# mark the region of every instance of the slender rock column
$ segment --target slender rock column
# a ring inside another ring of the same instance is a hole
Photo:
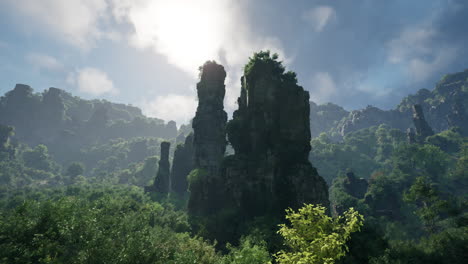
[[[187,193],[188,187],[187,177],[194,166],[193,163],[193,135],[191,132],[186,138],[184,144],[180,144],[175,148],[173,163],[171,173],[171,190],[180,195],[183,196]]]
[[[152,189],[158,193],[165,194],[169,193],[170,179],[170,172],[169,153],[170,143],[168,142],[162,142],[161,145],[161,151],[158,171],[154,183],[154,188]]]
[[[412,109],[413,109],[413,122],[416,129],[416,135],[418,142],[422,142],[423,141],[429,136],[435,135],[434,134],[434,132],[425,119],[423,111],[421,105],[415,104]]]
[[[194,164],[195,168],[202,169],[212,176],[219,173],[219,167],[224,155],[226,148],[226,130],[227,115],[224,109],[223,102],[225,94],[225,87],[224,82],[226,75],[224,67],[213,62],[206,62],[202,67],[200,81],[197,85],[197,90],[199,102],[196,115],[193,121],[194,139],[193,138],[194,152]]]

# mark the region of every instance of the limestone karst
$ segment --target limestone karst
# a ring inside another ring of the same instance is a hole
[[[192,125],[194,133],[193,137],[194,167],[197,170],[191,173],[191,179],[189,183],[190,195],[188,206],[188,210],[192,217],[200,216],[212,213],[217,209],[221,200],[219,196],[222,189],[222,184],[220,172],[220,167],[223,159],[227,144],[226,137],[226,127],[227,115],[224,109],[223,101],[225,94],[225,87],[224,82],[226,75],[224,67],[214,62],[207,61],[201,68],[200,80],[197,86],[197,92],[199,101],[196,113]]]
[[[416,140],[420,142],[424,141],[427,137],[434,135],[434,133],[432,129],[428,124],[424,116],[424,114],[421,106],[417,104],[414,104],[412,110],[413,108],[413,121],[415,128]]]
[[[227,115],[224,109],[223,101],[225,94],[225,87],[224,82],[226,75],[224,67],[213,62],[208,62],[203,65],[200,81],[197,85],[197,92],[199,102],[196,113],[192,126],[194,131],[194,159],[195,167],[201,169],[205,170],[210,174],[215,174],[217,173],[227,145],[225,128],[227,119]]]
[[[160,157],[158,171],[155,179],[153,185],[145,189],[148,191],[155,192],[159,194],[166,195],[170,192],[170,171],[169,154],[170,142],[165,142],[161,142],[161,146],[160,148],[161,152]]]
[[[408,128],[406,132],[407,140],[407,141],[409,144],[413,144],[416,143],[416,136],[415,132],[413,128]]]
[[[346,173],[346,178],[344,182],[344,187],[348,194],[359,199],[364,198],[365,195],[367,191],[368,185],[368,183],[366,179],[356,177],[354,173],[353,172],[350,172]]]
[[[5,126],[0,124],[0,158],[13,157],[14,155],[14,148],[11,146],[10,141],[10,137],[14,135],[14,128],[9,126]]]
[[[239,109],[234,112],[233,117],[226,126],[226,115],[223,109],[223,100],[225,92],[223,67],[213,62],[206,63],[201,69],[201,79],[197,86],[199,100],[199,104],[193,124],[194,134],[195,168],[190,175],[190,196],[188,208],[194,230],[204,230],[205,236],[225,242],[241,235],[239,228],[257,217],[266,217],[281,218],[286,208],[298,208],[304,203],[314,203],[328,206],[328,186],[308,160],[310,150],[309,103],[309,93],[299,86],[294,73],[286,71],[275,55],[271,56],[268,51],[255,54],[245,68],[240,96],[238,100]],[[229,142],[235,151],[234,155],[223,157],[226,146],[226,131]],[[229,230],[216,225],[220,222],[229,224]]]
[[[281,63],[267,53],[257,53],[246,67],[242,81],[241,93],[238,102],[239,108],[233,113],[233,118],[228,124],[228,138],[235,151],[235,155],[229,158],[223,169],[227,177],[237,182],[240,188],[234,191],[238,202],[247,215],[253,216],[265,214],[281,214],[288,207],[297,207],[305,203],[320,203],[324,205],[328,205],[328,197],[326,183],[317,173],[308,160],[311,138],[309,120],[310,107],[309,102],[309,93],[299,86],[294,73],[285,71]],[[242,182],[249,182],[245,186]]]
[[[187,177],[194,166],[193,163],[193,157],[194,153],[193,148],[193,133],[190,133],[185,139],[185,143],[177,145],[176,149],[175,149],[172,167],[171,174],[171,190],[181,196],[183,196],[187,193],[188,187]]]
[[[452,112],[447,115],[447,120],[450,127],[459,127],[461,134],[465,136],[468,136],[468,120],[463,102],[460,98],[458,101],[457,99],[452,107]]]

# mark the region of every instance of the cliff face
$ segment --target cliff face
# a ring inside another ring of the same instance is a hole
[[[356,177],[353,172],[349,172],[347,173],[346,174],[346,178],[344,182],[344,187],[347,192],[347,193],[356,198],[360,199],[364,198],[365,195],[367,191],[368,185],[368,183],[366,179]]]
[[[318,137],[322,131],[326,133],[337,126],[340,120],[349,115],[349,112],[344,109],[340,106],[330,103],[318,105],[313,102],[310,102],[310,128],[312,137]]]
[[[382,124],[386,124],[394,128],[397,128],[403,130],[407,128],[411,123],[411,116],[403,114],[401,112],[394,110],[385,111],[373,106],[369,106],[364,109],[351,111],[348,116],[339,122],[336,129],[341,137],[344,137],[348,133],[373,126]]]
[[[175,149],[172,167],[171,174],[171,190],[180,195],[183,196],[187,193],[188,187],[187,177],[194,166],[193,161],[194,156],[193,145],[193,132],[185,138],[184,144],[179,144]]]
[[[434,133],[432,129],[428,124],[426,121],[422,108],[420,105],[416,104],[417,105],[413,105],[413,122],[416,129],[416,141],[421,142],[422,142],[428,137],[433,135]]]
[[[190,196],[188,203],[188,210],[192,218],[192,226],[194,230],[199,230],[201,227],[193,220],[199,216],[204,216],[216,212],[222,205],[222,195],[224,184],[221,179],[220,172],[220,168],[227,144],[226,137],[226,127],[227,115],[224,109],[223,103],[225,92],[224,80],[226,76],[223,66],[219,65],[214,62],[206,62],[201,69],[200,81],[197,85],[197,90],[199,102],[196,114],[193,120],[192,126],[194,131],[193,142],[193,157],[195,172],[191,173],[189,185]]]
[[[227,119],[227,115],[224,109],[223,101],[225,94],[225,87],[224,82],[226,75],[223,66],[208,61],[203,67],[201,75],[200,81],[197,85],[197,91],[199,102],[195,118],[193,120],[194,140],[193,138],[194,148],[194,159],[195,167],[201,169],[205,170],[211,175],[217,174],[219,169],[220,164],[225,152],[227,143],[225,133],[225,128]]]
[[[170,143],[168,142],[162,142],[161,145],[161,152],[159,164],[159,168],[153,185],[150,191],[152,191],[156,192],[160,194],[166,195],[169,193],[170,179],[170,172],[169,153]]]
[[[168,139],[177,136],[177,127],[174,121],[165,122],[159,119],[146,117],[142,114],[140,109],[134,106],[114,103],[104,100],[84,100],[65,91],[57,88],[50,88],[41,93],[36,93],[29,85],[17,84],[14,89],[0,96],[0,124],[12,126],[16,129],[15,138],[31,146],[42,144],[47,144],[49,151],[61,161],[62,153],[64,146],[69,146],[70,149],[77,149],[98,143],[104,143],[110,139],[124,138],[128,139],[136,137],[157,137]],[[103,129],[98,133],[94,130],[96,116],[105,112],[106,119],[104,123],[97,123]]]
[[[456,99],[455,103],[452,107],[452,112],[447,115],[447,118],[449,127],[454,127],[458,126],[460,129],[460,131],[463,136],[468,136],[468,112],[465,107],[466,103],[463,102],[463,98],[458,98],[460,99]]]
[[[228,125],[228,137],[236,153],[225,165],[223,169],[230,180],[249,183],[240,186],[234,192],[237,202],[247,215],[282,214],[287,207],[297,207],[305,203],[320,203],[328,206],[328,196],[326,184],[309,162],[308,157],[310,150],[309,94],[298,85],[294,73],[284,73],[284,69],[279,63],[263,54],[261,57],[254,58],[247,67],[242,82],[241,95],[238,100],[239,109],[233,113],[233,118]]]
[[[221,81],[225,76],[220,65],[205,64],[202,69],[201,80],[197,86],[199,98],[199,106],[193,123],[194,133],[195,169],[190,175],[190,191],[189,210],[192,227],[196,230],[204,230],[206,237],[216,239],[221,243],[234,240],[247,230],[241,227],[257,217],[272,217],[278,219],[284,216],[284,210],[289,207],[298,208],[304,203],[319,203],[328,207],[328,187],[308,160],[310,150],[309,95],[302,87],[298,86],[295,74],[290,72],[285,73],[282,65],[266,51],[255,55],[246,67],[242,82],[241,94],[238,100],[239,107],[227,125],[227,136],[236,154],[222,158],[226,147],[225,116],[222,106],[224,94],[224,85]],[[229,223],[230,230],[219,227],[219,223]]]

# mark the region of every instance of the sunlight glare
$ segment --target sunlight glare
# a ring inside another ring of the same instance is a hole
[[[132,13],[132,18],[135,23],[136,37],[137,44],[144,46],[153,46],[159,53],[166,54],[169,62],[181,66],[182,69],[192,74],[196,74],[198,67],[203,64],[206,60],[216,59],[222,46],[223,40],[223,35],[229,32],[223,32],[228,26],[229,11],[225,1],[221,0],[214,1],[210,0],[194,1],[189,1],[177,0],[175,1],[149,1],[147,6],[142,7]]]

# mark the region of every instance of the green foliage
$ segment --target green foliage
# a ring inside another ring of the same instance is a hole
[[[396,263],[427,264],[460,264],[465,263],[468,258],[466,238],[468,237],[468,227],[463,227],[461,228],[451,228],[423,239],[417,243],[413,241],[395,241],[385,252],[382,256],[372,258],[369,263],[372,264],[391,264]]]
[[[244,75],[247,77],[254,76],[260,74],[263,70],[267,68],[272,69],[272,76],[279,75],[286,82],[290,82],[296,85],[297,81],[297,77],[295,73],[291,71],[285,72],[285,68],[280,60],[278,62],[279,55],[276,53],[271,54],[269,50],[264,51],[256,52],[253,56],[249,58],[249,62],[245,65],[244,70]]]
[[[358,212],[351,208],[344,215],[334,219],[326,215],[324,207],[309,204],[301,208],[297,212],[288,208],[286,218],[290,223],[290,225],[282,224],[279,232],[284,238],[289,250],[281,250],[275,255],[277,262],[285,264],[292,263],[332,263],[344,256],[347,250],[346,242],[350,239],[351,234],[359,230],[363,223],[363,217]]]
[[[412,203],[415,203],[418,208],[415,213],[420,217],[424,224],[426,229],[431,233],[435,232],[437,223],[440,219],[441,214],[448,210],[448,203],[440,198],[437,190],[435,184],[431,182],[428,178],[424,177],[418,177],[408,191],[404,196],[405,201]]]
[[[224,256],[221,264],[225,264],[229,263],[236,264],[264,264],[271,263],[271,257],[267,249],[266,241],[256,241],[256,239],[250,236],[241,238],[241,242],[239,247],[234,247],[228,244],[227,248],[230,252]]]
[[[79,187],[65,190],[69,195],[62,194],[50,199],[36,201],[29,198],[16,208],[4,212],[0,217],[0,262],[9,263],[219,263],[219,257],[213,247],[199,238],[195,238],[184,232],[188,230],[186,218],[182,218],[169,209],[151,201],[143,195],[142,191],[134,188],[114,189],[94,189],[88,190]]]
[[[395,150],[406,141],[404,134],[400,131],[392,129],[385,125],[376,127],[372,127],[354,132],[346,135],[343,142],[332,142],[328,136],[324,133],[311,141],[312,150],[309,157],[321,176],[330,184],[339,173],[350,169],[358,175],[367,179],[370,178],[371,174],[380,167],[389,162]]]
[[[83,175],[85,168],[83,164],[78,162],[72,162],[68,167],[66,171],[66,175],[71,176],[69,177],[74,178],[80,175]]]
[[[48,153],[48,148],[44,145],[39,145],[34,148],[34,149],[26,151],[23,154],[23,160],[25,164],[25,166],[35,169],[40,170],[51,172],[57,170],[57,166],[53,160],[51,158]]]
[[[425,140],[429,143],[438,147],[445,152],[450,153],[455,153],[459,151],[464,141],[464,138],[454,129],[450,129],[452,130],[447,130],[429,137]]]
[[[0,150],[0,263],[270,263],[275,260],[280,263],[465,263],[467,259],[468,215],[468,141],[461,128],[453,128],[428,137],[423,144],[408,145],[404,132],[385,125],[366,128],[347,134],[341,142],[333,142],[337,138],[320,132],[337,133],[333,128],[349,113],[337,105],[311,105],[315,112],[310,122],[318,127],[313,133],[311,160],[331,186],[330,200],[338,213],[354,207],[365,216],[366,222],[353,208],[335,220],[327,215],[324,208],[308,205],[298,211],[288,210],[288,224],[283,224],[277,235],[274,230],[279,222],[278,217],[263,215],[247,220],[234,202],[213,215],[211,208],[217,206],[206,202],[205,195],[211,191],[223,199],[219,181],[208,188],[217,178],[206,179],[206,171],[194,170],[188,177],[191,191],[198,194],[195,201],[201,209],[188,216],[192,205],[187,205],[186,197],[171,195],[160,203],[155,202],[139,187],[148,186],[156,174],[160,141],[175,137],[177,129],[175,123],[143,116],[138,108],[101,100],[84,100],[61,90],[52,88],[37,94],[29,86],[20,85],[0,98],[0,124]],[[446,107],[454,104],[454,94],[465,106],[468,83],[467,71],[445,76],[433,91],[423,89],[403,100],[397,110],[407,113],[415,102],[429,107]],[[246,78],[257,78],[266,70],[285,87],[298,82],[295,73],[286,71],[277,54],[261,51],[253,55],[244,69]],[[365,197],[352,195],[342,174],[349,169],[370,182]],[[240,116],[227,124],[229,139],[235,146],[246,141],[242,127],[246,121]],[[433,123],[441,118],[430,114],[426,117]],[[249,186],[252,182],[242,179],[242,184]],[[228,157],[224,162],[236,162]],[[226,241],[233,241],[233,245],[225,245]],[[217,245],[213,238],[220,238]]]
[[[202,180],[207,174],[207,173],[205,170],[201,169],[195,169],[191,171],[187,177],[187,178],[189,185],[189,190],[192,190],[198,186]]]

